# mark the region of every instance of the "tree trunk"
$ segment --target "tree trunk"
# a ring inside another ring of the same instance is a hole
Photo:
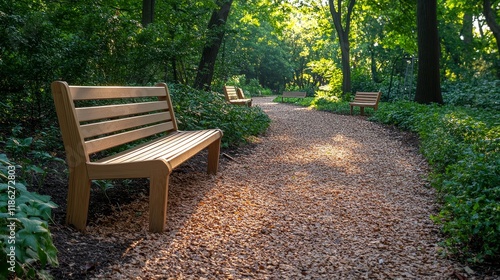
[[[487,23],[495,38],[496,39],[498,51],[500,52],[500,26],[496,21],[496,16],[492,8],[491,7],[491,1],[489,0],[484,0],[483,5],[483,12],[486,19],[486,23]]]
[[[153,22],[154,16],[154,12],[155,0],[143,0],[142,15],[142,25],[145,27],[149,24]]]
[[[437,103],[442,104],[443,102],[440,86],[439,59],[440,55],[439,50],[439,42],[437,24],[437,0],[417,0],[417,26],[418,48],[418,56],[419,62],[417,84],[415,99],[416,102],[424,104]]]
[[[345,17],[345,27],[342,26],[342,0],[337,0],[337,5],[335,5],[334,0],[329,0],[329,5],[331,14],[332,14],[334,25],[338,35],[341,51],[341,55],[343,78],[343,82],[342,89],[344,93],[351,92],[351,82],[350,59],[350,48],[349,37],[350,25],[352,13],[356,0],[349,0],[348,5],[347,13]]]
[[[225,26],[233,0],[219,1],[218,2],[219,9],[213,12],[208,25],[208,38],[202,53],[195,81],[193,87],[199,89],[210,90],[214,72],[215,62],[225,34]]]
[[[463,22],[462,27],[461,34],[463,37],[463,41],[466,46],[467,49],[471,46],[473,39],[473,17],[471,13],[467,12],[466,12],[463,17]]]
[[[498,52],[497,53],[500,57],[500,26],[496,21],[496,16],[494,11],[491,7],[491,1],[489,0],[484,0],[483,3],[483,12],[486,19],[486,22],[493,34],[496,40]],[[500,58],[497,58],[495,65],[496,71],[496,75],[500,80]]]

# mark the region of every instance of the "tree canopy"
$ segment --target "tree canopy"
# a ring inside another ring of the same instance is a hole
[[[351,1],[290,0],[286,1],[263,0],[245,1],[204,0],[192,1],[137,1],[123,0],[101,1],[54,1],[46,0],[18,1],[8,0],[0,3],[1,42],[0,48],[0,90],[4,97],[0,111],[5,119],[20,117],[5,108],[22,107],[30,113],[25,121],[41,119],[51,106],[48,87],[52,80],[63,79],[74,84],[150,84],[161,81],[200,87],[206,85],[217,92],[226,83],[257,83],[278,93],[285,89],[300,89],[312,94],[321,91],[333,96],[358,91],[382,90],[385,98],[413,98],[418,65],[425,62],[417,60],[417,4],[409,0]],[[439,68],[440,81],[461,81],[473,78],[494,78],[499,75],[500,62],[498,44],[499,0],[449,1],[438,0],[436,5],[439,48]],[[218,46],[209,61],[204,53],[213,42]],[[227,15],[210,20],[223,6]],[[211,75],[209,79],[200,79],[207,74]]]

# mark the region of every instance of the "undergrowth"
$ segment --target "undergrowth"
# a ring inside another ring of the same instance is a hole
[[[253,136],[258,135],[266,131],[270,123],[270,118],[258,107],[249,107],[232,105],[227,103],[222,95],[217,93],[210,93],[193,89],[189,87],[181,85],[169,85],[170,92],[178,124],[180,130],[194,130],[210,128],[218,128],[222,130],[224,134],[222,141],[222,147],[236,146],[245,143]]]

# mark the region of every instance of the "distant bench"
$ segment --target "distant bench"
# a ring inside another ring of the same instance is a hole
[[[224,86],[223,90],[227,102],[231,103],[229,104],[248,106],[246,107],[251,107],[252,103],[252,99],[250,98],[245,98],[244,94],[242,89],[235,86]]]
[[[307,93],[305,92],[294,91],[290,92],[283,92],[282,96],[282,103],[284,98],[305,98]]]
[[[370,107],[374,109],[376,111],[378,108],[378,104],[381,96],[381,92],[356,92],[355,96],[353,101],[349,103],[350,105],[350,110],[351,116],[353,113],[353,107],[356,106],[360,107],[360,114],[364,116],[364,107]]]
[[[150,178],[149,203],[149,231],[154,232],[161,232],[165,229],[169,176],[173,169],[202,150],[208,147],[208,173],[215,174],[218,168],[222,131],[218,129],[211,129],[192,131],[179,131],[168,89],[166,84],[159,84],[155,87],[69,86],[66,82],[56,81],[51,86],[69,168],[69,184],[66,222],[83,231],[85,230],[88,212],[91,180],[131,178]],[[107,150],[128,143],[147,138],[148,142],[137,145],[122,152],[97,160],[89,160],[94,153]],[[145,100],[136,101],[137,97]]]

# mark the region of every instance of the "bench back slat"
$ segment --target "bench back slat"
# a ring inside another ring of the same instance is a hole
[[[132,117],[89,124],[81,125],[80,130],[83,138],[88,138],[119,131],[150,124],[170,120],[170,114],[167,112],[161,112],[159,113],[149,114],[145,115],[137,116]]]
[[[124,144],[153,135],[171,130],[173,128],[172,124],[166,123],[161,123],[155,125],[141,128],[100,138],[88,141],[85,142],[85,148],[89,154],[101,151]]]
[[[80,122],[110,118],[131,115],[144,113],[168,109],[167,103],[163,101],[155,101],[153,102],[134,103],[126,104],[114,105],[76,108],[77,117]]]
[[[117,87],[85,86],[70,86],[65,82],[52,82],[52,90],[68,159],[78,163],[89,161],[89,154],[101,151],[160,133],[170,133],[178,129],[167,85],[159,84],[154,87]],[[86,107],[88,100],[100,100],[107,105],[95,106],[95,102]],[[155,101],[149,101],[152,97]]]
[[[230,100],[234,100],[239,99],[237,94],[237,90],[235,86],[226,86],[224,87],[224,91],[226,98],[226,99]]]
[[[130,98],[155,97],[165,97],[165,89],[161,87],[118,87],[108,86],[104,87],[96,86],[69,86],[72,99],[76,101],[77,100],[98,100],[107,99]]]
[[[374,103],[374,104],[378,102],[380,98],[381,93],[379,92],[356,92],[353,102],[370,103]]]

